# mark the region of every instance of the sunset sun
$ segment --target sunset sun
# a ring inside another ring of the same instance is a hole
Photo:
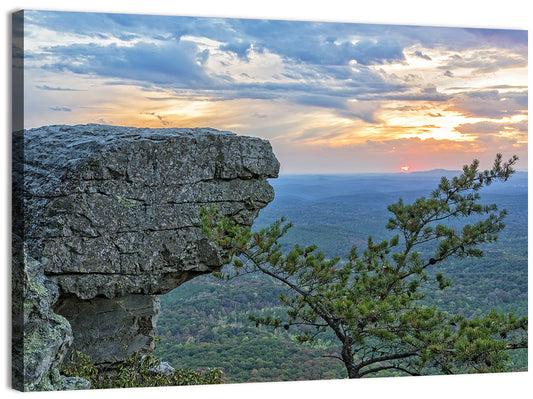
[[[402,172],[406,172],[410,170],[410,166],[408,165],[404,165],[400,167],[400,169]]]

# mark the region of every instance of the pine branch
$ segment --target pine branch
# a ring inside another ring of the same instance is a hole
[[[500,351],[527,347],[527,340],[503,348],[501,340],[493,339],[495,333],[521,328],[527,333],[527,321],[493,313],[483,320],[461,321],[461,327],[451,327],[453,320],[432,307],[418,306],[423,296],[419,290],[423,283],[443,289],[450,283],[439,273],[429,282],[425,269],[450,257],[483,256],[479,244],[495,241],[504,224],[505,210],[496,215],[497,205],[482,205],[478,203],[480,189],[495,180],[506,181],[512,173],[517,156],[502,165],[501,155],[497,155],[492,170],[478,171],[479,162],[475,161],[463,168],[463,173],[451,181],[443,177],[430,199],[420,198],[411,205],[404,204],[402,200],[388,207],[393,214],[386,226],[388,230],[400,230],[391,240],[376,244],[369,238],[367,248],[360,258],[355,245],[347,257],[347,262],[338,265],[340,257],[327,261],[323,253],[315,251],[317,246],[302,248],[297,245],[287,254],[283,254],[278,241],[292,225],[282,219],[257,233],[208,212],[202,213],[202,231],[233,256],[242,257],[234,260],[238,273],[260,272],[282,283],[294,296],[280,296],[281,301],[287,308],[288,323],[282,326],[307,326],[316,328],[315,333],[306,331],[298,338],[302,342],[311,340],[327,329],[331,329],[342,344],[340,356],[324,355],[343,361],[350,378],[357,378],[381,371],[395,369],[411,375],[420,375],[424,368],[432,370],[431,362],[446,373],[452,373],[457,368],[484,369],[480,362],[492,363],[491,370],[497,370],[504,363]],[[486,214],[485,219],[456,231],[452,227],[439,223],[451,219]],[[439,241],[432,258],[425,259],[414,249],[434,241]],[[254,318],[257,323],[281,327],[281,318]],[[403,248],[391,253],[404,236]],[[479,353],[478,343],[488,350]],[[458,344],[465,348],[463,353],[456,349]],[[355,361],[353,355],[362,353],[362,357]],[[500,323],[501,329],[497,330],[492,322]],[[472,343],[472,336],[484,341]]]

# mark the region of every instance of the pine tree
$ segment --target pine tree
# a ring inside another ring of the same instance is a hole
[[[226,250],[228,263],[233,259],[234,271],[232,277],[244,273],[263,273],[285,284],[292,294],[279,296],[286,309],[286,318],[249,317],[255,324],[287,329],[294,325],[302,327],[297,338],[301,343],[314,341],[319,335],[329,331],[338,339],[340,350],[334,357],[343,362],[349,378],[360,378],[388,370],[410,375],[505,371],[509,359],[508,350],[527,347],[527,318],[519,318],[512,314],[505,315],[492,311],[484,317],[469,320],[459,315],[450,315],[424,304],[421,288],[429,286],[442,290],[451,284],[436,268],[448,258],[483,257],[480,245],[497,240],[497,235],[504,227],[505,210],[498,212],[496,204],[484,205],[480,203],[479,190],[497,181],[504,182],[514,173],[513,167],[518,158],[514,156],[503,164],[499,153],[491,170],[479,171],[478,160],[464,166],[461,175],[450,180],[444,177],[429,198],[422,197],[407,205],[401,199],[387,208],[392,214],[386,228],[397,233],[390,239],[376,244],[370,237],[363,252],[354,246],[346,257],[329,259],[313,245],[302,247],[298,245],[284,254],[279,241],[293,225],[282,218],[266,228],[254,233],[249,227],[239,225],[217,212],[216,207],[201,210],[203,233],[216,245]],[[478,221],[466,225],[465,219],[473,217]],[[461,229],[456,228],[459,221],[465,222]]]

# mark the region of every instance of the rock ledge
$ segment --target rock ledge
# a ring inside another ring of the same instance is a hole
[[[74,347],[89,354],[95,363],[110,363],[122,360],[134,350],[150,350],[159,307],[156,295],[165,293],[194,277],[220,268],[224,254],[218,252],[200,234],[199,208],[216,203],[221,211],[243,225],[251,225],[261,209],[274,199],[274,192],[266,179],[277,177],[279,166],[268,141],[207,128],[197,129],[152,129],[97,125],[55,125],[14,133],[23,136],[23,159],[18,160],[24,165],[23,210],[23,232],[29,255],[43,265],[45,275],[59,287],[59,298],[54,309],[71,323],[74,336]]]

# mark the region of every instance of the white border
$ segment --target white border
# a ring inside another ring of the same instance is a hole
[[[130,13],[305,20],[413,25],[520,29],[529,29],[532,22],[529,0],[450,0],[442,1],[420,0],[374,0],[370,1],[336,0],[319,1],[307,0],[264,0],[260,3],[248,0],[203,0],[177,1],[151,0],[142,2],[102,0],[79,3],[68,0],[59,0],[15,2],[8,0],[2,2],[3,11],[2,30],[4,39],[1,43],[4,60],[1,64],[3,91],[2,104],[3,134],[0,144],[2,148],[0,182],[0,227],[1,265],[4,273],[1,279],[4,296],[1,321],[2,338],[1,357],[3,362],[0,375],[0,389],[10,397],[19,394],[9,388],[9,372],[10,288],[7,271],[10,266],[9,249],[10,225],[10,143],[10,28],[11,12],[24,9]],[[149,394],[159,397],[230,398],[282,398],[289,397],[322,398],[346,396],[367,398],[422,398],[481,397],[485,398],[522,397],[531,391],[531,378],[529,373],[520,373],[443,377],[413,377],[355,381],[342,380],[337,381],[295,383],[270,383],[191,387],[94,391],[77,392],[76,397],[83,398],[127,396],[142,398]],[[53,397],[71,397],[72,392],[56,393],[29,394],[44,398]]]

